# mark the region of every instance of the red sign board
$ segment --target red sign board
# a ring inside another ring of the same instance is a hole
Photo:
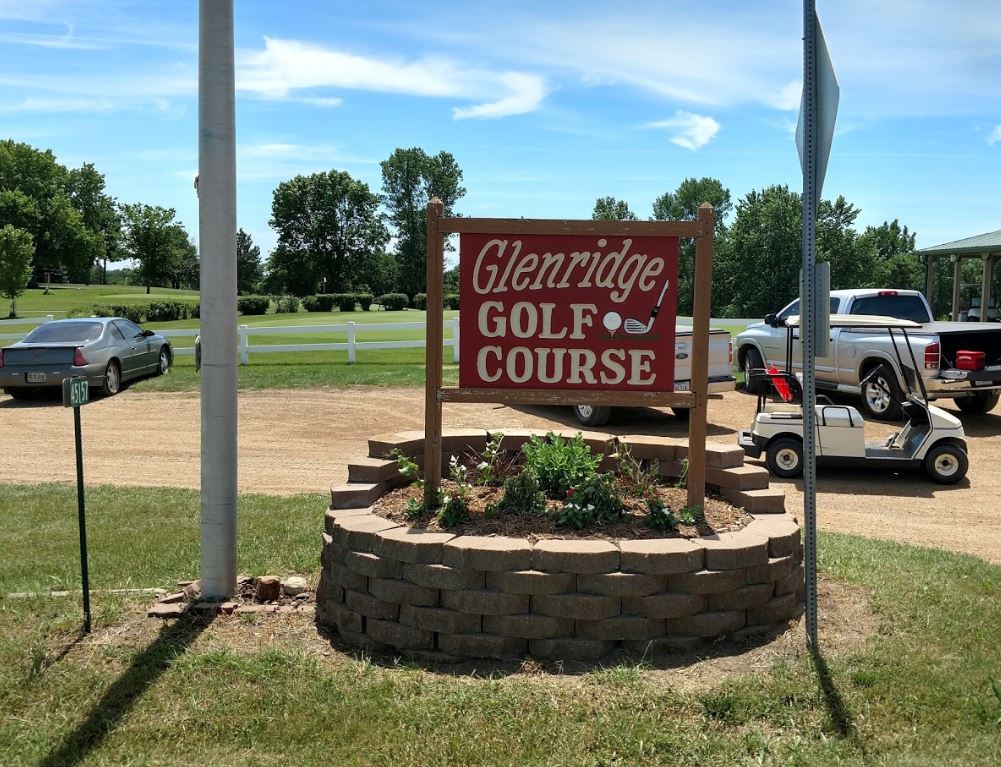
[[[595,390],[673,392],[674,383],[674,347],[677,294],[678,238],[645,236],[509,235],[462,233],[460,237],[460,303],[462,315],[459,383],[462,388],[588,389]]]

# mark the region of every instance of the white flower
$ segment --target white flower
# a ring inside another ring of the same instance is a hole
[[[489,465],[486,461],[482,461],[482,462],[478,464],[477,468],[481,470],[482,470],[488,467]]]

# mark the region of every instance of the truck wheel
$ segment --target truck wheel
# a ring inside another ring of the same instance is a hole
[[[605,424],[610,420],[611,412],[611,407],[607,406],[575,405],[574,412],[577,419],[582,425],[591,426],[600,426]]]
[[[966,452],[960,446],[950,443],[934,445],[925,456],[924,463],[924,470],[931,479],[940,484],[955,484],[964,478],[968,469],[968,458]]]
[[[977,392],[969,396],[955,399],[955,403],[960,410],[965,413],[976,414],[983,414],[989,412],[995,408],[1001,398],[1001,390],[993,390],[991,391]]]
[[[894,371],[887,365],[881,363],[862,388],[862,406],[866,417],[877,420],[891,421],[900,419],[901,411],[899,402],[902,396]]]
[[[802,453],[802,441],[791,437],[784,437],[772,441],[767,448],[766,457],[766,463],[770,472],[776,476],[784,478],[799,477],[802,473],[803,458]]]
[[[769,384],[764,380],[757,380],[752,383],[749,379],[748,375],[748,371],[752,369],[756,369],[760,370],[764,368],[764,362],[760,354],[756,348],[752,347],[746,351],[743,360],[743,371],[745,378],[745,389],[748,393],[755,394],[765,393]]]

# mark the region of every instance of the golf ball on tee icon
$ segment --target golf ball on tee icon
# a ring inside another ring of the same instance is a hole
[[[622,318],[618,313],[613,311],[605,314],[602,321],[605,328],[612,336],[622,325]]]

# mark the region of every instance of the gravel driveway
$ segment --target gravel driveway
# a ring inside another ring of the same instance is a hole
[[[244,391],[240,395],[240,491],[285,494],[326,491],[331,484],[345,481],[347,461],[367,454],[367,438],[374,434],[423,427],[423,390],[362,388]],[[1001,564],[1001,409],[983,416],[963,416],[970,452],[969,478],[951,489],[930,483],[921,473],[894,474],[843,469],[821,470],[818,486],[818,525],[823,528],[970,553]],[[158,485],[197,488],[199,481],[199,396],[196,392],[154,393],[126,391],[115,397],[97,400],[81,409],[86,479],[89,484]],[[0,482],[75,481],[72,412],[54,400],[20,403],[0,394]],[[569,408],[447,404],[444,409],[445,427],[576,427]],[[755,398],[735,391],[709,404],[710,439],[733,443],[736,430],[751,423]],[[635,433],[686,436],[688,427],[665,410],[623,408],[606,430],[617,434]],[[787,492],[787,510],[802,516],[801,482],[772,480]],[[894,428],[880,424],[867,424],[875,436],[888,435]]]

